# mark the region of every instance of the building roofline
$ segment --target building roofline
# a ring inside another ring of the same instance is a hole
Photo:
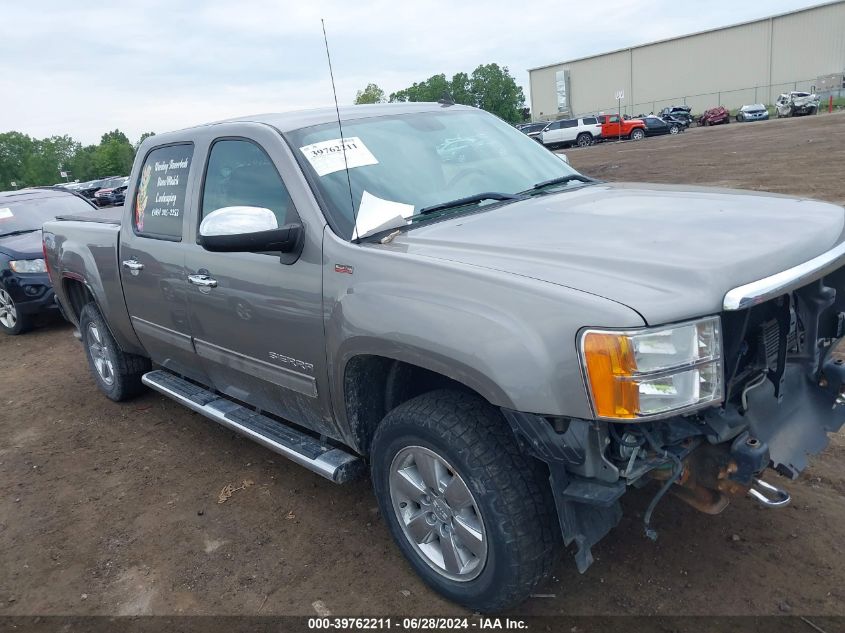
[[[613,54],[632,50],[710,33],[767,21],[821,8],[841,4],[845,4],[845,0],[831,0],[825,2],[765,17],[694,32],[635,45],[629,46],[559,62],[547,64],[527,69],[528,73],[548,68],[565,65]]]

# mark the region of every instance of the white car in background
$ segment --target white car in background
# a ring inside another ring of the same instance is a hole
[[[813,115],[818,113],[820,104],[820,100],[816,94],[811,94],[806,92],[792,91],[793,92],[781,94],[776,101],[775,105],[778,118],[787,117],[809,115]]]
[[[602,127],[597,116],[588,116],[575,119],[563,119],[551,122],[542,132],[542,141],[544,145],[551,148],[563,145],[576,145],[580,147],[586,147],[601,139]]]

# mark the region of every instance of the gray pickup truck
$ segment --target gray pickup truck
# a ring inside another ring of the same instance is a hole
[[[471,108],[442,104],[389,104],[249,117],[158,135],[143,141],[132,171],[122,219],[64,218],[44,224],[43,237],[48,269],[59,301],[77,327],[95,381],[109,399],[124,400],[149,387],[335,482],[343,483],[369,470],[382,515],[399,548],[427,583],[452,600],[486,612],[516,604],[549,574],[560,545],[571,546],[579,572],[591,566],[591,548],[621,520],[620,498],[629,488],[651,486],[653,498],[644,517],[644,534],[656,538],[652,515],[667,492],[707,513],[719,513],[733,496],[777,508],[790,499],[764,472],[794,479],[843,422],[845,356],[845,210],[837,205],[760,193],[677,186],[603,183],[579,174],[555,155],[493,116]]]

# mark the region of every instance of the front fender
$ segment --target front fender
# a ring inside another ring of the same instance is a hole
[[[598,296],[530,278],[449,261],[369,246],[338,244],[330,238],[324,241],[326,260],[324,294],[327,351],[334,412],[341,422],[345,423],[343,379],[347,363],[358,354],[369,354],[403,361],[441,374],[468,386],[495,405],[539,414],[591,418],[592,414],[581,371],[576,342],[577,332],[585,326],[636,327],[644,325],[641,317],[630,308]],[[335,264],[352,262],[353,275],[333,273]]]

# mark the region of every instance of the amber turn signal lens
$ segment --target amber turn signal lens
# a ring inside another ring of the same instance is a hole
[[[629,337],[607,332],[588,332],[583,339],[583,350],[588,378],[591,388],[596,415],[600,417],[629,419],[636,417],[639,409],[639,390],[638,383],[624,379],[633,375],[636,369],[636,361]]]

